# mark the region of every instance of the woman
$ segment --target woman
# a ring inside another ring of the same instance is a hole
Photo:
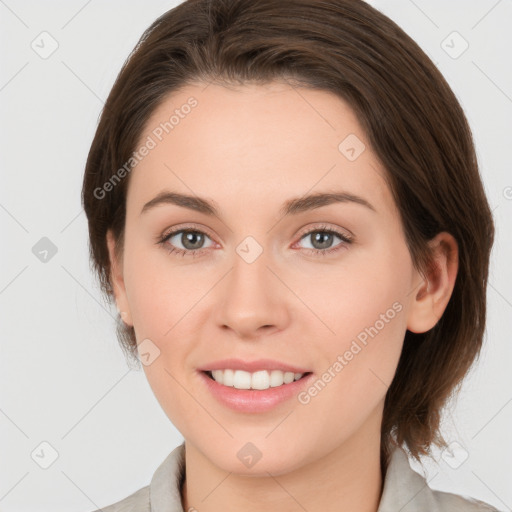
[[[186,440],[161,463],[150,484],[103,511],[237,510],[463,511],[496,509],[468,497],[431,490],[423,478],[409,467],[407,456],[428,455],[431,446],[447,447],[439,431],[441,410],[480,352],[485,324],[488,265],[494,234],[493,220],[479,174],[471,132],[460,105],[439,71],[419,48],[397,25],[363,1],[188,0],[160,17],[147,30],[122,69],[106,103],[86,164],[82,196],[89,223],[91,258],[104,292],[120,309],[119,338],[129,358],[140,360],[156,398]]]

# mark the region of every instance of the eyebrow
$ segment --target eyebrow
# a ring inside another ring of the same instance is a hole
[[[308,211],[335,203],[353,203],[361,205],[375,212],[377,212],[373,205],[363,198],[354,194],[343,191],[335,192],[314,193],[309,195],[288,200],[284,203],[280,210],[282,216],[289,215],[293,215]],[[205,214],[209,216],[215,216],[220,218],[219,212],[212,200],[194,196],[164,190],[151,200],[144,205],[141,211],[141,215],[157,206],[167,204],[171,204],[182,207]]]

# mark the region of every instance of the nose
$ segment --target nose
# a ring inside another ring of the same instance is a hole
[[[249,262],[235,254],[233,261],[233,267],[218,290],[219,298],[215,301],[216,307],[215,319],[221,329],[233,331],[233,336],[240,339],[251,340],[257,338],[263,334],[270,334],[285,329],[290,321],[290,311],[288,303],[291,294],[276,276],[279,272],[274,268],[270,268],[271,264],[264,251],[255,261]]]

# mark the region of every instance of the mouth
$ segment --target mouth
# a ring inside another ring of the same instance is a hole
[[[211,364],[216,369],[201,368],[198,372],[201,378],[200,380],[205,386],[204,390],[215,399],[218,403],[239,413],[263,413],[270,412],[281,404],[288,403],[310,384],[314,378],[313,372],[307,371],[296,374],[296,370],[303,369],[276,362],[267,364],[268,370],[261,370],[260,364],[256,363],[244,364],[247,369],[254,370],[250,372],[238,369],[245,363],[233,361],[236,369],[229,368],[228,361]]]
[[[278,370],[262,370],[254,372],[248,372],[243,370],[225,369],[218,369],[216,370],[210,370],[202,371],[208,378],[225,387],[241,390],[258,390],[262,391],[273,388],[285,387],[297,381],[304,379],[313,373],[311,372],[297,373]]]

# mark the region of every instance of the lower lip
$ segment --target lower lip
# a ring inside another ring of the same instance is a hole
[[[211,378],[203,371],[199,371],[200,376],[214,397],[222,404],[235,410],[240,412],[257,413],[268,411],[282,403],[296,396],[309,382],[314,375],[311,373],[294,382],[275,387],[272,387],[265,390],[242,390],[220,384]]]

